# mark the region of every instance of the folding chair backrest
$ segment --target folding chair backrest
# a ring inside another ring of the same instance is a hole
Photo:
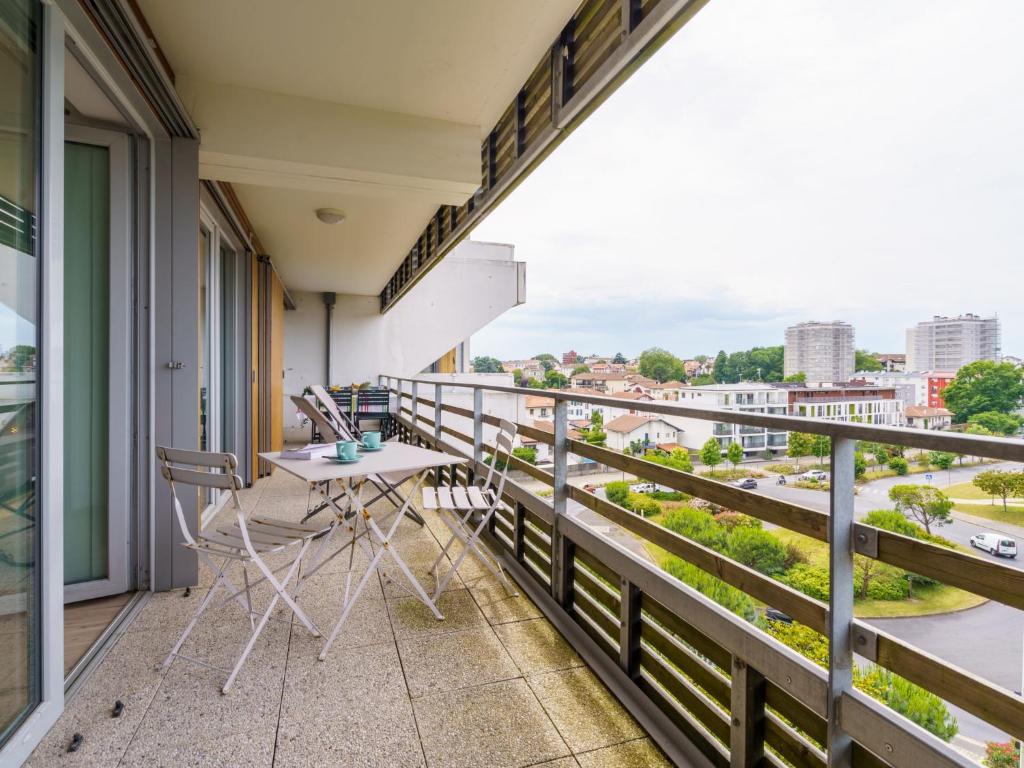
[[[513,423],[500,418],[498,432],[495,439],[495,450],[482,488],[493,488],[500,499],[507,476],[515,436],[517,432],[517,426]]]
[[[186,485],[204,489],[227,490],[236,509],[242,509],[237,494],[244,486],[242,479],[236,474],[237,459],[232,453],[218,453],[158,446],[156,450],[157,457],[161,465],[161,474],[168,482],[171,490],[178,522],[183,536],[188,543],[195,543],[186,523],[182,507],[177,495],[176,485]],[[211,471],[217,469],[222,472]]]
[[[343,439],[355,439],[358,432],[354,425],[349,417],[342,413],[335,401],[322,385],[311,385],[310,389],[317,400],[323,408],[339,433],[349,435]]]
[[[291,399],[296,408],[307,417],[311,419],[325,442],[336,442],[340,440],[346,440],[351,438],[343,436],[339,431],[324,415],[318,408],[304,397],[296,395],[292,395]]]

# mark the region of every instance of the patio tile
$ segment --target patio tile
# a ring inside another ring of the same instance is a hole
[[[318,646],[309,638],[293,639],[289,657],[288,675],[282,702],[275,766],[343,765],[358,768],[424,766],[424,761],[397,651],[391,642],[354,649],[336,647],[324,662],[317,661]]]
[[[441,692],[518,677],[519,671],[490,628],[484,628],[444,634],[406,637],[397,643],[410,695],[414,698]]]
[[[560,733],[575,754],[643,737],[645,733],[596,677],[585,667],[528,677],[527,681]]]
[[[334,644],[334,648],[353,647],[376,644],[392,638],[392,631],[387,608],[382,597],[379,579],[373,577],[352,609]],[[300,605],[325,636],[329,636],[341,615],[344,589],[340,576],[318,573],[304,588],[297,599]],[[305,628],[296,620],[292,620],[295,631],[307,634]],[[321,645],[326,641],[322,638],[316,642]]]
[[[469,586],[469,590],[489,623],[495,625],[532,619],[541,618],[543,615],[539,608],[520,590],[518,596],[510,596],[504,587],[496,581],[486,581],[483,586]]]
[[[395,636],[399,638],[426,633],[439,633],[452,632],[470,628],[486,626],[486,620],[467,590],[453,590],[442,595],[438,602],[438,608],[445,618],[441,621],[437,620],[427,607],[414,597],[407,597],[387,601]]]
[[[531,766],[528,768],[579,768],[579,764],[575,758],[570,756],[540,763]]]
[[[672,764],[648,737],[585,753],[577,754],[576,758],[581,768],[672,768]]]
[[[26,765],[35,767],[56,765],[113,766],[120,760],[155,696],[162,679],[156,668],[156,663],[166,652],[161,634],[150,633],[125,633],[118,640],[98,668],[70,700],[61,718],[36,749]],[[78,753],[66,754],[66,748],[75,732],[83,734],[85,740]],[[110,717],[114,702],[119,699],[126,705],[120,719]]]
[[[118,768],[207,768],[211,766],[246,766],[271,768],[274,756],[275,736],[273,729],[261,728],[239,733],[192,740],[181,740],[178,734],[160,734],[156,739],[133,742]]]
[[[554,627],[543,618],[518,622],[501,624],[494,627],[494,631],[522,673],[528,675],[566,669],[583,665],[582,660]]]
[[[427,697],[413,701],[424,750],[429,765],[450,768],[464,768],[482,766],[489,768],[510,768],[514,766],[528,766],[568,755],[569,751],[525,682],[521,678]]]

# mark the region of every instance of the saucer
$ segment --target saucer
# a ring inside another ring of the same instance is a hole
[[[384,449],[385,447],[383,444],[373,448],[360,444],[357,446],[357,450],[364,452],[376,452]]]
[[[361,460],[361,457],[357,457],[350,459],[343,458],[336,456],[324,456],[325,459],[332,462],[340,464],[350,464],[355,463]]]

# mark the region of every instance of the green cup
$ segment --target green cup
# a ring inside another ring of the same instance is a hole
[[[357,456],[357,445],[355,441],[347,440],[349,441],[340,441],[336,443],[336,449],[338,458],[349,460],[354,460]]]
[[[381,444],[381,439],[380,432],[374,431],[370,432],[364,432],[362,436],[362,442],[364,447],[373,450],[378,449]]]

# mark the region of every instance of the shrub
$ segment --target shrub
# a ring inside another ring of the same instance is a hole
[[[621,506],[625,506],[626,499],[629,494],[629,483],[621,481],[608,482],[605,486],[605,492],[608,500]]]
[[[767,575],[781,574],[785,569],[786,549],[783,543],[771,533],[760,528],[738,527],[730,534],[728,540],[728,555],[737,561]]]
[[[987,768],[1017,768],[1020,764],[1020,742],[987,742],[985,746],[986,750],[983,765]]]
[[[785,567],[788,570],[798,563],[805,563],[809,560],[805,550],[794,542],[786,542],[786,556]]]
[[[756,614],[753,602],[746,594],[697,567],[676,557],[667,557],[662,566],[665,571],[727,609],[752,622]]]
[[[668,511],[662,521],[662,525],[668,529],[717,551],[724,551],[727,543],[727,533],[725,529],[716,523],[711,513],[706,511],[690,507],[682,507]]]
[[[624,506],[628,509],[644,517],[655,515],[661,512],[661,507],[656,501],[644,494],[629,492],[626,499]]]
[[[881,667],[872,664],[865,668],[854,667],[854,681],[855,685],[944,741],[949,742],[958,732],[958,723],[941,699],[928,691]]]
[[[867,469],[867,462],[862,453],[858,451],[854,455],[854,465],[855,477],[859,478],[863,477]]]
[[[821,600],[829,600],[829,575],[828,568],[800,563],[787,570],[782,578],[783,582],[797,590],[811,597]]]
[[[535,465],[537,462],[537,451],[535,447],[522,446],[513,448],[512,455],[530,464]]]
[[[797,623],[788,624],[776,621],[765,620],[763,628],[766,632],[784,644],[822,667],[828,667],[828,642],[825,637],[807,626]]]
[[[880,563],[876,561],[873,567],[876,572],[867,589],[867,597],[873,600],[890,601],[907,599],[910,592],[910,585],[905,571]]]
[[[683,492],[675,491],[656,491],[645,494],[649,497],[658,501],[686,501],[692,498],[690,495]]]
[[[904,457],[891,457],[888,462],[888,467],[900,476],[908,475],[909,466],[907,461]]]
[[[930,542],[948,548],[956,548],[956,543],[937,535],[927,533],[922,526],[910,520],[896,510],[874,510],[864,517],[863,522],[872,526],[917,539]]]
[[[799,472],[799,466],[795,464],[781,463],[772,463],[764,466],[763,470],[770,474],[795,474]]]
[[[762,528],[762,521],[756,518],[741,513],[730,511],[724,511],[714,515],[714,521],[725,528],[730,533],[739,527]]]

